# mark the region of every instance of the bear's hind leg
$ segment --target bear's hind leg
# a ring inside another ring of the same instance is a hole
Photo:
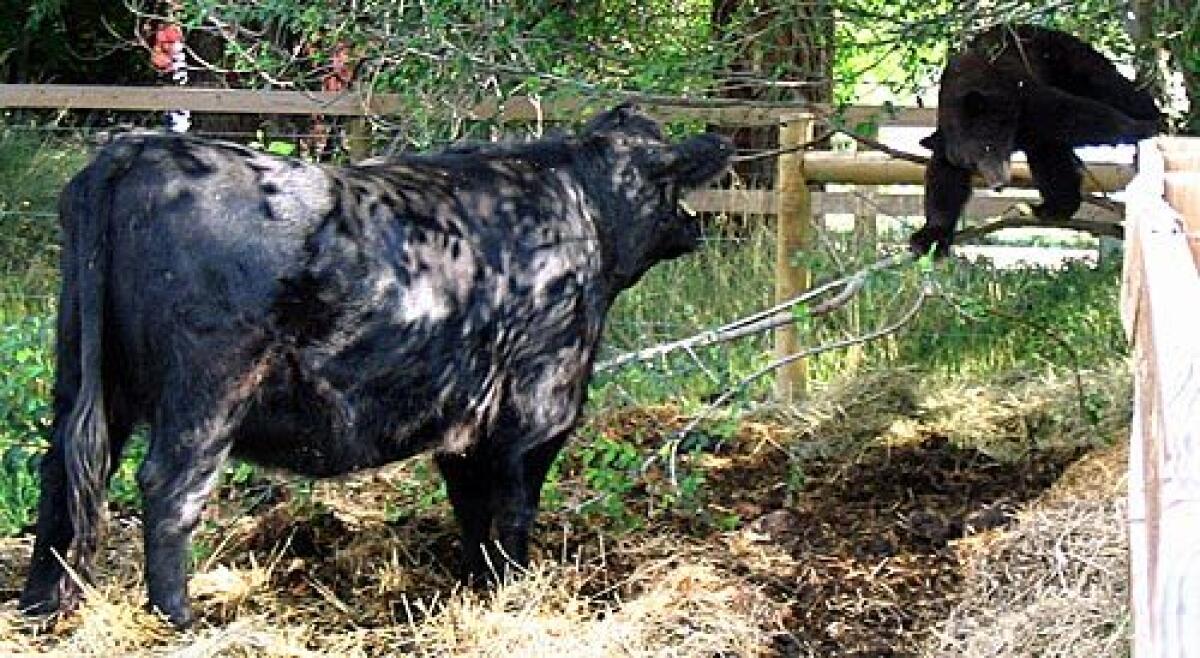
[[[1081,205],[1081,164],[1069,145],[1046,143],[1026,147],[1025,151],[1033,179],[1042,197],[1042,203],[1034,207],[1034,213],[1040,220],[1063,220],[1071,218]]]

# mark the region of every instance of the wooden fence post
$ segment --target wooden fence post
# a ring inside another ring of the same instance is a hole
[[[858,193],[855,199],[854,238],[856,247],[859,251],[875,253],[878,248],[878,216],[877,193],[876,188],[864,186]]]
[[[370,156],[371,134],[371,126],[368,120],[362,117],[356,117],[349,120],[346,129],[346,146],[351,162],[358,162]]]
[[[1200,310],[1195,303],[1200,297],[1200,139],[1160,138],[1142,143],[1139,152],[1139,177],[1130,185],[1126,205],[1127,225],[1122,294],[1122,320],[1132,343],[1135,387],[1129,466],[1130,595],[1134,630],[1133,655],[1139,657],[1199,657],[1200,596],[1200,388],[1196,373],[1200,358]]]
[[[776,186],[777,202],[777,217],[775,296],[777,301],[783,301],[801,293],[811,286],[811,274],[803,258],[810,246],[812,234],[812,201],[805,177],[803,150],[782,154],[777,160]],[[791,401],[803,395],[806,387],[806,364],[801,358],[776,371],[775,386],[775,397],[782,401]],[[779,147],[783,149],[800,146],[812,140],[813,120],[811,115],[799,115],[781,122],[779,133]],[[795,326],[789,325],[776,330],[774,355],[778,358],[796,353],[801,347]]]

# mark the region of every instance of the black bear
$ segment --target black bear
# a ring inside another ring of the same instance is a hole
[[[920,256],[933,247],[937,256],[948,255],[957,220],[970,195],[972,173],[978,173],[988,187],[998,189],[1008,183],[1010,155],[1016,150],[1024,151],[1043,202],[1034,211],[1042,219],[1071,217],[1081,204],[1081,170],[1073,146],[1132,143],[1157,133],[1161,116],[1152,94],[1122,76],[1112,63],[1086,43],[1067,33],[1031,25],[1001,24],[988,29],[971,41],[966,50],[950,57],[941,77],[936,131],[921,142],[933,152],[925,174],[926,224],[909,239],[912,250]]]

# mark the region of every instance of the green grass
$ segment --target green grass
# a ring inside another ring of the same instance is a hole
[[[973,376],[1014,371],[1032,372],[1105,363],[1127,351],[1117,315],[1119,264],[1005,271],[950,261],[938,265],[931,274],[952,299],[932,298],[910,325],[895,335],[848,350],[833,351],[809,360],[810,377],[818,383],[853,376],[859,369],[905,366],[935,377]],[[52,215],[60,187],[82,163],[86,149],[70,140],[41,141],[0,125],[0,218],[6,229],[0,236],[0,367],[5,372],[0,390],[0,535],[18,534],[29,525],[36,496],[35,466],[47,439],[53,362],[52,348],[58,229]],[[609,316],[603,357],[700,332],[769,306],[773,299],[774,246],[771,231],[760,223],[758,228],[729,231],[738,238],[715,236],[700,253],[655,267],[637,286],[623,294]],[[674,403],[692,411],[771,359],[771,336],[761,335],[596,375],[592,385],[593,407]],[[921,282],[919,267],[911,266],[875,275],[853,303],[821,318],[800,318],[801,344],[810,347],[858,335],[893,321],[911,304]],[[874,261],[874,254],[859,254],[839,236],[830,236],[822,253],[805,257],[820,280]],[[137,442],[114,479],[113,500],[119,505],[136,505],[135,463],[144,443]],[[607,470],[624,471],[636,460],[610,445],[592,448],[593,477],[603,489]],[[769,377],[753,383],[742,399],[764,399],[769,393]],[[622,486],[626,476],[618,472],[610,488]]]
[[[942,377],[1055,367],[1073,367],[1106,362],[1127,350],[1116,311],[1120,276],[1120,262],[1110,261],[1096,268],[1078,263],[1059,269],[1038,268],[1003,270],[945,260],[930,274],[947,297],[930,299],[911,323],[894,335],[855,348],[828,352],[808,360],[809,377],[818,382],[849,376],[862,367],[910,366]],[[761,229],[737,244],[723,240],[696,256],[659,266],[619,300],[610,316],[605,349],[606,356],[696,334],[772,304],[774,249],[769,230]],[[670,400],[688,405],[711,397],[770,360],[770,335],[758,336],[660,359],[598,376],[594,386],[599,405],[623,402],[637,404]],[[813,347],[861,335],[897,320],[915,299],[922,277],[916,266],[912,265],[875,274],[852,303],[824,317],[799,317],[801,346]],[[857,255],[851,247],[836,247],[836,256],[809,256],[817,280],[827,280],[877,258],[872,254]],[[771,383],[766,378],[751,387],[749,397],[764,397]]]
[[[0,228],[3,236],[0,240],[0,273],[6,275],[5,292],[17,281],[24,293],[37,295],[53,293],[54,278],[51,274],[56,266],[58,249],[58,228],[55,216],[59,191],[68,178],[86,162],[88,149],[78,137],[49,138],[21,127],[0,123]]]

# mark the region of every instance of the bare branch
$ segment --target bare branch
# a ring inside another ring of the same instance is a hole
[[[668,476],[673,487],[678,485],[676,464],[680,442],[689,434],[716,409],[724,405],[755,381],[797,360],[830,351],[862,344],[895,333],[911,322],[928,298],[935,295],[932,282],[926,280],[922,285],[915,300],[902,316],[895,321],[875,331],[859,336],[832,342],[806,349],[777,359],[742,379],[726,390],[697,414],[682,428],[673,433],[666,446],[668,454]],[[643,473],[661,456],[661,451],[646,460],[642,467]]]
[[[812,309],[809,315],[817,316],[826,314],[841,307],[860,291],[870,275],[878,271],[894,267],[913,260],[909,252],[883,258],[851,274],[820,285],[762,311],[736,320],[727,324],[687,338],[623,354],[596,365],[595,371],[600,372],[615,370],[633,362],[646,361],[682,349],[694,349],[734,340],[760,333],[786,325],[796,320],[790,309],[841,288],[837,295]]]
[[[912,254],[904,252],[886,257],[868,265],[855,272],[821,284],[767,309],[689,337],[625,353],[595,365],[595,372],[612,371],[633,363],[651,360],[681,349],[691,350],[732,341],[778,328],[794,322],[793,308],[836,291],[833,297],[813,307],[807,315],[818,316],[827,314],[843,306],[859,293],[871,275],[881,270],[893,268],[912,261]],[[954,243],[976,239],[1003,229],[1029,227],[1070,229],[1119,238],[1123,238],[1123,227],[1118,223],[1086,220],[1043,220],[1033,216],[1025,204],[1015,204],[1011,210],[1022,214],[1012,215],[1007,213],[997,220],[958,231],[955,236]]]
[[[1121,224],[1114,222],[1068,219],[1064,220],[1042,219],[1033,215],[1026,203],[1013,206],[1021,214],[1015,215],[1006,215],[997,220],[962,230],[956,233],[954,242],[959,243],[965,240],[976,239],[1003,229],[1032,227],[1037,228],[1058,228],[1075,230],[1092,234],[1124,239],[1124,230]]]

